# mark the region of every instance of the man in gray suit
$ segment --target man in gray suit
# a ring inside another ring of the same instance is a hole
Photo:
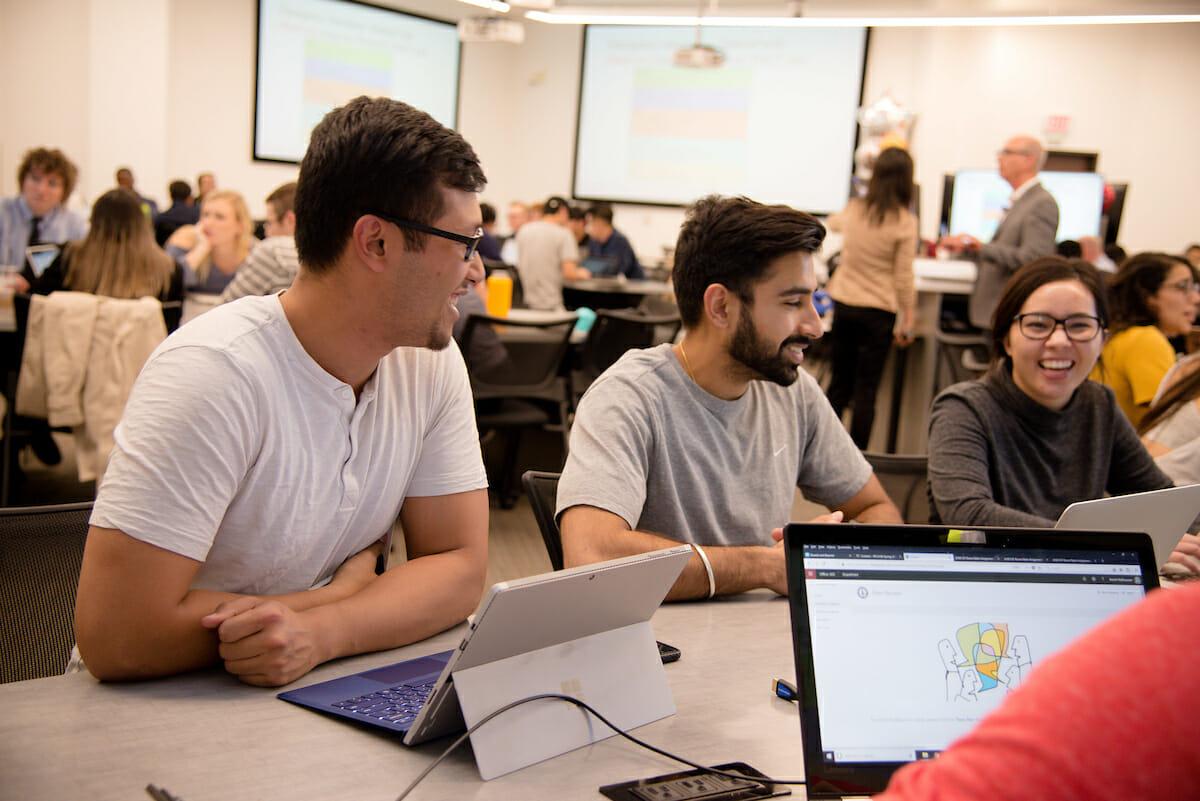
[[[938,245],[954,254],[971,254],[976,258],[978,273],[969,304],[969,316],[971,324],[983,329],[991,329],[991,317],[1006,282],[1017,269],[1036,258],[1054,253],[1059,211],[1056,201],[1038,180],[1038,173],[1045,161],[1045,153],[1037,139],[1029,136],[1018,136],[1009,140],[997,155],[1000,175],[1014,188],[1006,212],[989,243],[984,243],[969,234],[948,235],[942,238]]]

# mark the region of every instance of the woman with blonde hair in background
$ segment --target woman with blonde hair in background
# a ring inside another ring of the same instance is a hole
[[[184,226],[171,235],[166,244],[166,248],[184,270],[184,285],[186,290],[219,295],[248,257],[253,241],[253,223],[244,199],[238,192],[230,190],[218,190],[205,195],[199,221],[195,226]]]
[[[84,239],[68,243],[60,254],[32,284],[31,293],[48,294],[57,290],[68,290],[123,299],[132,299],[148,296],[164,300],[182,299],[182,271],[156,243],[151,225],[143,212],[138,197],[124,189],[113,189],[100,196],[92,207],[90,228]]]

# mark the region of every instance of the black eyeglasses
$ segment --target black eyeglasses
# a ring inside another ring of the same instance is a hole
[[[1018,314],[1014,319],[1021,333],[1026,337],[1033,340],[1045,340],[1050,338],[1057,327],[1061,325],[1067,337],[1074,342],[1085,342],[1093,340],[1102,330],[1101,319],[1090,315],[1074,315],[1061,319],[1042,313]]]
[[[467,247],[464,260],[470,261],[475,255],[484,234],[482,227],[477,228],[473,236],[468,236],[455,233],[414,221],[391,217],[382,213],[371,212],[376,216],[399,227],[407,228],[443,238],[463,244]]]

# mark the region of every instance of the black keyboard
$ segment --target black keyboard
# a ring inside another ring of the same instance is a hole
[[[369,719],[383,721],[402,726],[411,723],[417,716],[436,684],[436,679],[427,683],[416,685],[403,684],[333,703],[332,706],[343,711]]]

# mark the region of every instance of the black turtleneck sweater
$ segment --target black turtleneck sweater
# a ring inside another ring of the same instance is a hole
[[[949,525],[1050,527],[1068,505],[1077,501],[1170,487],[1173,481],[1155,465],[1108,387],[1089,380],[1084,382],[1061,412],[1048,409],[1024,394],[1013,382],[1010,367],[991,371],[981,379],[950,386],[935,399],[930,419],[928,471],[932,518]]]

